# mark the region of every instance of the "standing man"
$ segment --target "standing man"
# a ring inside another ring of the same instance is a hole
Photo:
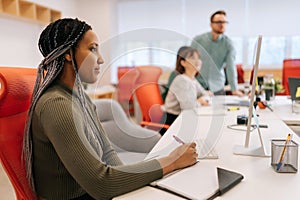
[[[221,10],[212,14],[210,21],[211,31],[197,36],[193,40],[191,46],[198,49],[200,51],[203,64],[202,69],[201,67],[200,77],[197,78],[204,88],[212,91],[216,95],[225,95],[224,84],[226,79],[224,71],[224,66],[226,71],[228,83],[230,84],[232,94],[235,95],[241,96],[244,94],[237,90],[237,71],[235,65],[235,55],[236,53],[232,42],[228,36],[224,35],[226,25],[228,22],[226,18],[226,11]]]

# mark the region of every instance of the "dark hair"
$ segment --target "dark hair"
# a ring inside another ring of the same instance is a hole
[[[90,25],[87,24],[83,21],[77,19],[67,18],[63,18],[65,19],[60,19],[53,22],[48,25],[42,32],[39,39],[38,46],[40,51],[45,58],[41,64],[47,64],[54,60],[54,59],[47,62],[44,60],[48,59],[53,54],[60,50],[63,50],[59,54],[60,59],[59,60],[63,59],[64,55],[63,54],[71,48],[75,48],[78,44],[78,43],[82,38],[85,32],[92,29]]]
[[[28,178],[33,191],[35,191],[32,168],[32,138],[31,127],[33,112],[37,102],[41,96],[50,85],[54,82],[61,72],[63,68],[65,61],[65,53],[70,52],[73,64],[74,69],[76,73],[75,83],[77,86],[81,84],[78,76],[78,72],[74,56],[74,52],[78,44],[88,30],[91,30],[91,26],[87,24],[83,21],[77,19],[67,18],[63,18],[65,19],[60,19],[49,24],[42,32],[39,39],[38,46],[43,56],[45,57],[38,67],[36,80],[33,92],[24,132],[23,153],[25,160],[26,169]],[[82,105],[84,104],[84,98],[82,94],[81,87],[79,87],[79,96],[81,97]]]
[[[188,46],[183,46],[178,50],[177,54],[176,67],[176,71],[177,71],[181,74],[183,74],[185,72],[185,68],[181,65],[181,61],[186,59],[187,58],[191,56],[195,53],[197,53],[200,58],[200,54],[199,51],[195,48]],[[198,74],[198,71],[197,74],[195,76],[199,75]]]
[[[223,10],[219,10],[217,11],[211,15],[210,22],[213,22],[213,19],[215,15],[220,14],[226,16],[226,12]]]

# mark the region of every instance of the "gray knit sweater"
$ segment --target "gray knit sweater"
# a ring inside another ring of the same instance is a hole
[[[61,83],[57,82],[45,92],[39,100],[37,104],[34,112],[32,124],[33,146],[33,165],[34,179],[37,192],[41,197],[48,199],[72,199],[83,195],[87,193],[96,199],[109,199],[115,196],[134,190],[162,177],[162,169],[157,160],[154,160],[128,166],[122,164],[116,153],[112,147],[99,121],[95,110],[95,106],[88,97],[87,109],[90,109],[94,119],[100,128],[101,144],[102,152],[95,152],[88,141],[84,133],[86,127],[83,118],[83,114],[77,96],[73,94],[71,89]]]

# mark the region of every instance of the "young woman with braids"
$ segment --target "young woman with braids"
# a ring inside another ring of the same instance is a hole
[[[56,21],[48,25],[40,35],[39,48],[45,58],[38,67],[38,72],[26,126],[23,151],[26,161],[26,168],[31,185],[39,199],[86,199],[109,199],[113,197],[139,188],[155,180],[172,171],[195,164],[197,155],[194,143],[185,144],[177,148],[166,157],[143,162],[131,165],[123,165],[109,141],[97,117],[95,106],[84,92],[81,82],[92,83],[96,82],[103,60],[98,50],[99,42],[95,33],[88,24],[77,19],[64,18]]]

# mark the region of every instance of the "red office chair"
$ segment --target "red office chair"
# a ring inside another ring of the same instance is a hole
[[[136,68],[139,74],[135,84],[136,88],[135,93],[138,103],[139,103],[142,114],[142,118],[141,125],[154,130],[158,130],[162,128],[169,128],[169,126],[164,124],[160,124],[160,121],[164,112],[161,109],[161,105],[163,105],[162,97],[159,89],[158,80],[163,70],[159,67],[151,66],[140,66]]]
[[[237,72],[238,79],[238,83],[245,83],[244,76],[244,71],[242,67],[242,64],[236,64]]]
[[[282,84],[285,91],[283,94],[286,95],[290,95],[288,80],[289,77],[293,77],[298,78],[300,77],[300,59],[285,59],[283,62],[282,79]]]
[[[117,94],[117,98],[119,103],[120,103],[127,115],[130,115],[134,113],[133,104],[133,93],[135,81],[138,75],[138,73],[135,67],[130,67],[124,66],[126,67],[118,67],[118,77]]]
[[[236,64],[237,76],[237,80],[238,84],[243,83],[245,83],[244,76],[244,71],[242,67],[242,64]],[[226,80],[225,81],[225,85],[228,85],[229,84],[227,79],[226,68],[225,66],[224,71]],[[226,95],[232,95],[232,92],[230,91],[226,91]]]
[[[1,162],[14,188],[18,200],[30,200],[34,199],[34,195],[29,185],[26,175],[24,164],[24,160],[21,160],[24,129],[26,119],[32,93],[36,77],[36,69],[24,68],[0,67],[0,156]]]

